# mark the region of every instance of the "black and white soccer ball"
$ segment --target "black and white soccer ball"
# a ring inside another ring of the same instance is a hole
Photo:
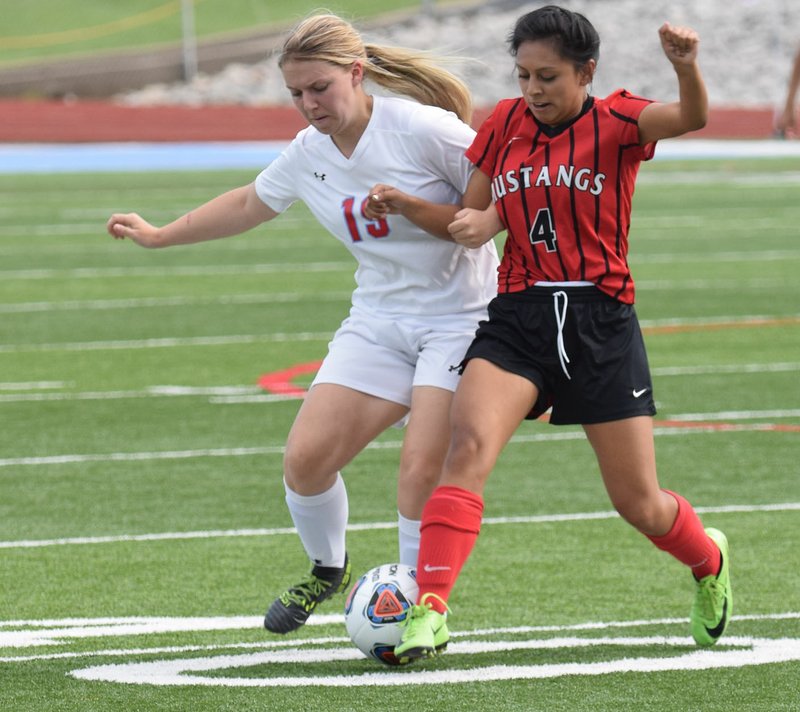
[[[393,651],[400,640],[402,633],[401,623],[405,620],[416,600],[418,592],[415,567],[394,563],[375,567],[361,576],[351,589],[345,604],[345,625],[352,642],[368,657],[387,665],[400,665]]]

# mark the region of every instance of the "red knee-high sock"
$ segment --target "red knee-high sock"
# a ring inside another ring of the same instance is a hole
[[[670,554],[683,563],[690,567],[694,575],[698,580],[709,575],[716,575],[719,571],[721,563],[720,550],[714,541],[706,534],[702,523],[689,502],[679,495],[668,490],[663,491],[674,497],[678,503],[678,514],[670,531],[663,536],[647,536],[658,548]]]
[[[450,486],[441,486],[436,488],[424,508],[421,525],[421,538],[417,569],[417,578],[420,599],[425,593],[432,593],[446,601],[464,564],[472,550],[480,530],[483,507],[483,500],[481,496],[467,490]],[[429,601],[434,610],[444,613],[447,608],[432,597]]]

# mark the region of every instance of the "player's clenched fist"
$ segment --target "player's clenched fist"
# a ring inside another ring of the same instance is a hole
[[[129,238],[139,245],[145,247],[157,247],[158,230],[152,225],[136,213],[129,213],[127,214],[113,214],[107,222],[106,229],[111,236],[117,239]]]
[[[663,50],[668,59],[674,64],[691,64],[696,60],[699,46],[699,34],[690,27],[676,27],[666,22],[659,29],[659,35]]]

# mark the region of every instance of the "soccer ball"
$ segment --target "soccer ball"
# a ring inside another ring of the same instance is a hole
[[[394,654],[393,649],[400,641],[402,630],[400,626],[415,603],[418,592],[416,569],[410,566],[396,563],[378,566],[365,573],[352,587],[345,604],[345,625],[352,642],[368,657],[387,665],[400,665],[399,661]]]

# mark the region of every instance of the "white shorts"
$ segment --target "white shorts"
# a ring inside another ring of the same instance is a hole
[[[454,392],[460,376],[457,368],[473,338],[479,321],[487,317],[484,311],[469,314],[428,317],[407,316],[378,319],[353,308],[330,342],[328,352],[312,384],[329,383],[342,385],[410,408],[412,388],[419,386],[433,386]]]

